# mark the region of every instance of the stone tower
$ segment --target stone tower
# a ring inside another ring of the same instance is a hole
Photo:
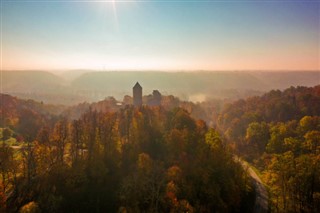
[[[153,98],[154,102],[153,100],[155,106],[157,106],[161,105],[161,97],[162,99],[161,93],[157,90],[153,90]]]
[[[138,82],[134,85],[133,90],[133,105],[136,106],[141,106],[142,104],[142,88]]]

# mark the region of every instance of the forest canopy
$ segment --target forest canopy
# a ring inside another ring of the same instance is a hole
[[[302,87],[291,87],[283,91],[274,90],[260,97],[254,97],[244,100],[240,100],[225,106],[221,112],[217,121],[217,126],[227,139],[229,143],[233,145],[238,154],[254,164],[261,172],[263,180],[269,187],[271,206],[271,210],[275,212],[318,212],[320,209],[320,112],[320,86],[316,86],[312,88]]]
[[[90,211],[151,212],[207,212],[246,211],[252,207],[248,200],[253,198],[253,190],[247,175],[240,165],[233,161],[232,155],[225,146],[219,133],[214,129],[208,128],[204,121],[193,119],[186,110],[179,108],[168,110],[161,107],[147,107],[135,108],[130,105],[116,112],[99,112],[90,110],[82,115],[79,119],[71,120],[57,117],[53,119],[42,115],[33,116],[28,126],[35,130],[39,129],[35,137],[26,137],[21,141],[22,145],[17,149],[7,144],[9,138],[18,132],[23,135],[18,124],[11,127],[15,130],[8,134],[8,128],[2,128],[1,161],[1,188],[0,201],[4,202],[3,210],[27,212],[30,208],[36,211],[51,212],[86,212]],[[40,121],[41,125],[37,126]]]
[[[30,100],[21,100],[8,95],[1,94],[0,163],[0,212],[29,212],[86,212],[90,211],[133,212],[252,212],[255,199],[254,186],[247,172],[235,159],[235,154],[249,162],[258,169],[259,173],[269,192],[269,210],[273,212],[317,212],[320,208],[320,110],[320,86],[313,87],[291,87],[283,91],[273,90],[263,95],[238,100],[234,102],[217,100],[195,103],[180,100],[173,96],[163,96],[162,106],[149,106],[135,107],[128,105],[118,106],[116,99],[111,97],[96,103],[85,103],[70,107],[48,105]]]

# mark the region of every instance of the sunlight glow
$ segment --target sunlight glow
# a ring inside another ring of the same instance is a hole
[[[117,14],[116,4],[116,0],[111,0],[112,7],[115,23],[116,28],[118,31],[119,26]]]
[[[319,70],[319,4],[315,3],[283,2],[254,3],[250,1],[243,4],[226,4],[219,1],[202,1],[198,2],[170,1],[99,0],[85,1],[42,1],[1,1],[2,27],[1,31],[2,69],[75,69],[80,67],[90,69],[139,69],[202,70]]]

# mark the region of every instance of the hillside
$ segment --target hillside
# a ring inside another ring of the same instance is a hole
[[[217,121],[219,128],[227,134],[231,138],[234,140],[245,136],[247,125],[252,122],[286,122],[295,119],[299,120],[305,116],[320,116],[320,85],[313,87],[291,87],[283,91],[277,90],[273,90],[259,97],[253,97],[243,100],[242,99],[226,105],[222,110]]]
[[[74,92],[70,86],[68,81],[63,78],[56,75],[52,73],[43,71],[2,71],[2,92],[8,94],[24,99],[30,99],[48,104],[59,104],[70,105],[82,102],[87,99],[81,95]]]
[[[50,125],[50,122],[55,120],[58,115],[64,110],[63,106],[46,105],[32,100],[24,100],[5,94],[0,94],[0,116],[1,118],[0,123],[0,127],[8,127],[12,129],[17,134],[30,139],[30,140],[35,138],[38,131],[42,126]]]
[[[213,72],[94,72],[86,73],[75,79],[72,83],[73,88],[96,91],[113,91],[119,93],[119,91],[131,91],[132,83],[138,81],[142,84],[144,89],[148,92],[154,89],[158,89],[165,92],[175,94],[183,94],[187,95],[202,93],[208,95],[211,91],[232,90],[250,90],[267,91],[273,89],[282,89],[291,86],[313,86],[320,83],[320,72],[244,72],[220,72],[217,71]]]
[[[219,114],[217,122],[217,126],[238,154],[252,163],[260,170],[262,179],[269,189],[271,212],[319,212],[320,208],[320,107],[320,85],[313,87],[291,87],[282,91],[278,90],[273,90],[259,97],[253,97],[225,105]]]
[[[2,71],[2,76],[3,80],[2,84],[3,92],[6,93],[23,93],[21,92],[28,93],[53,93],[62,92],[65,88],[67,82],[66,82],[61,78],[56,75],[49,72],[41,71]]]

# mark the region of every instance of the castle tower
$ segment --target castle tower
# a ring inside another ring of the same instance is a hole
[[[157,106],[161,105],[161,97],[162,99],[161,93],[157,90],[153,90],[153,100],[152,105]]]
[[[142,88],[138,82],[134,85],[133,90],[133,105],[136,106],[141,106],[142,104]]]

